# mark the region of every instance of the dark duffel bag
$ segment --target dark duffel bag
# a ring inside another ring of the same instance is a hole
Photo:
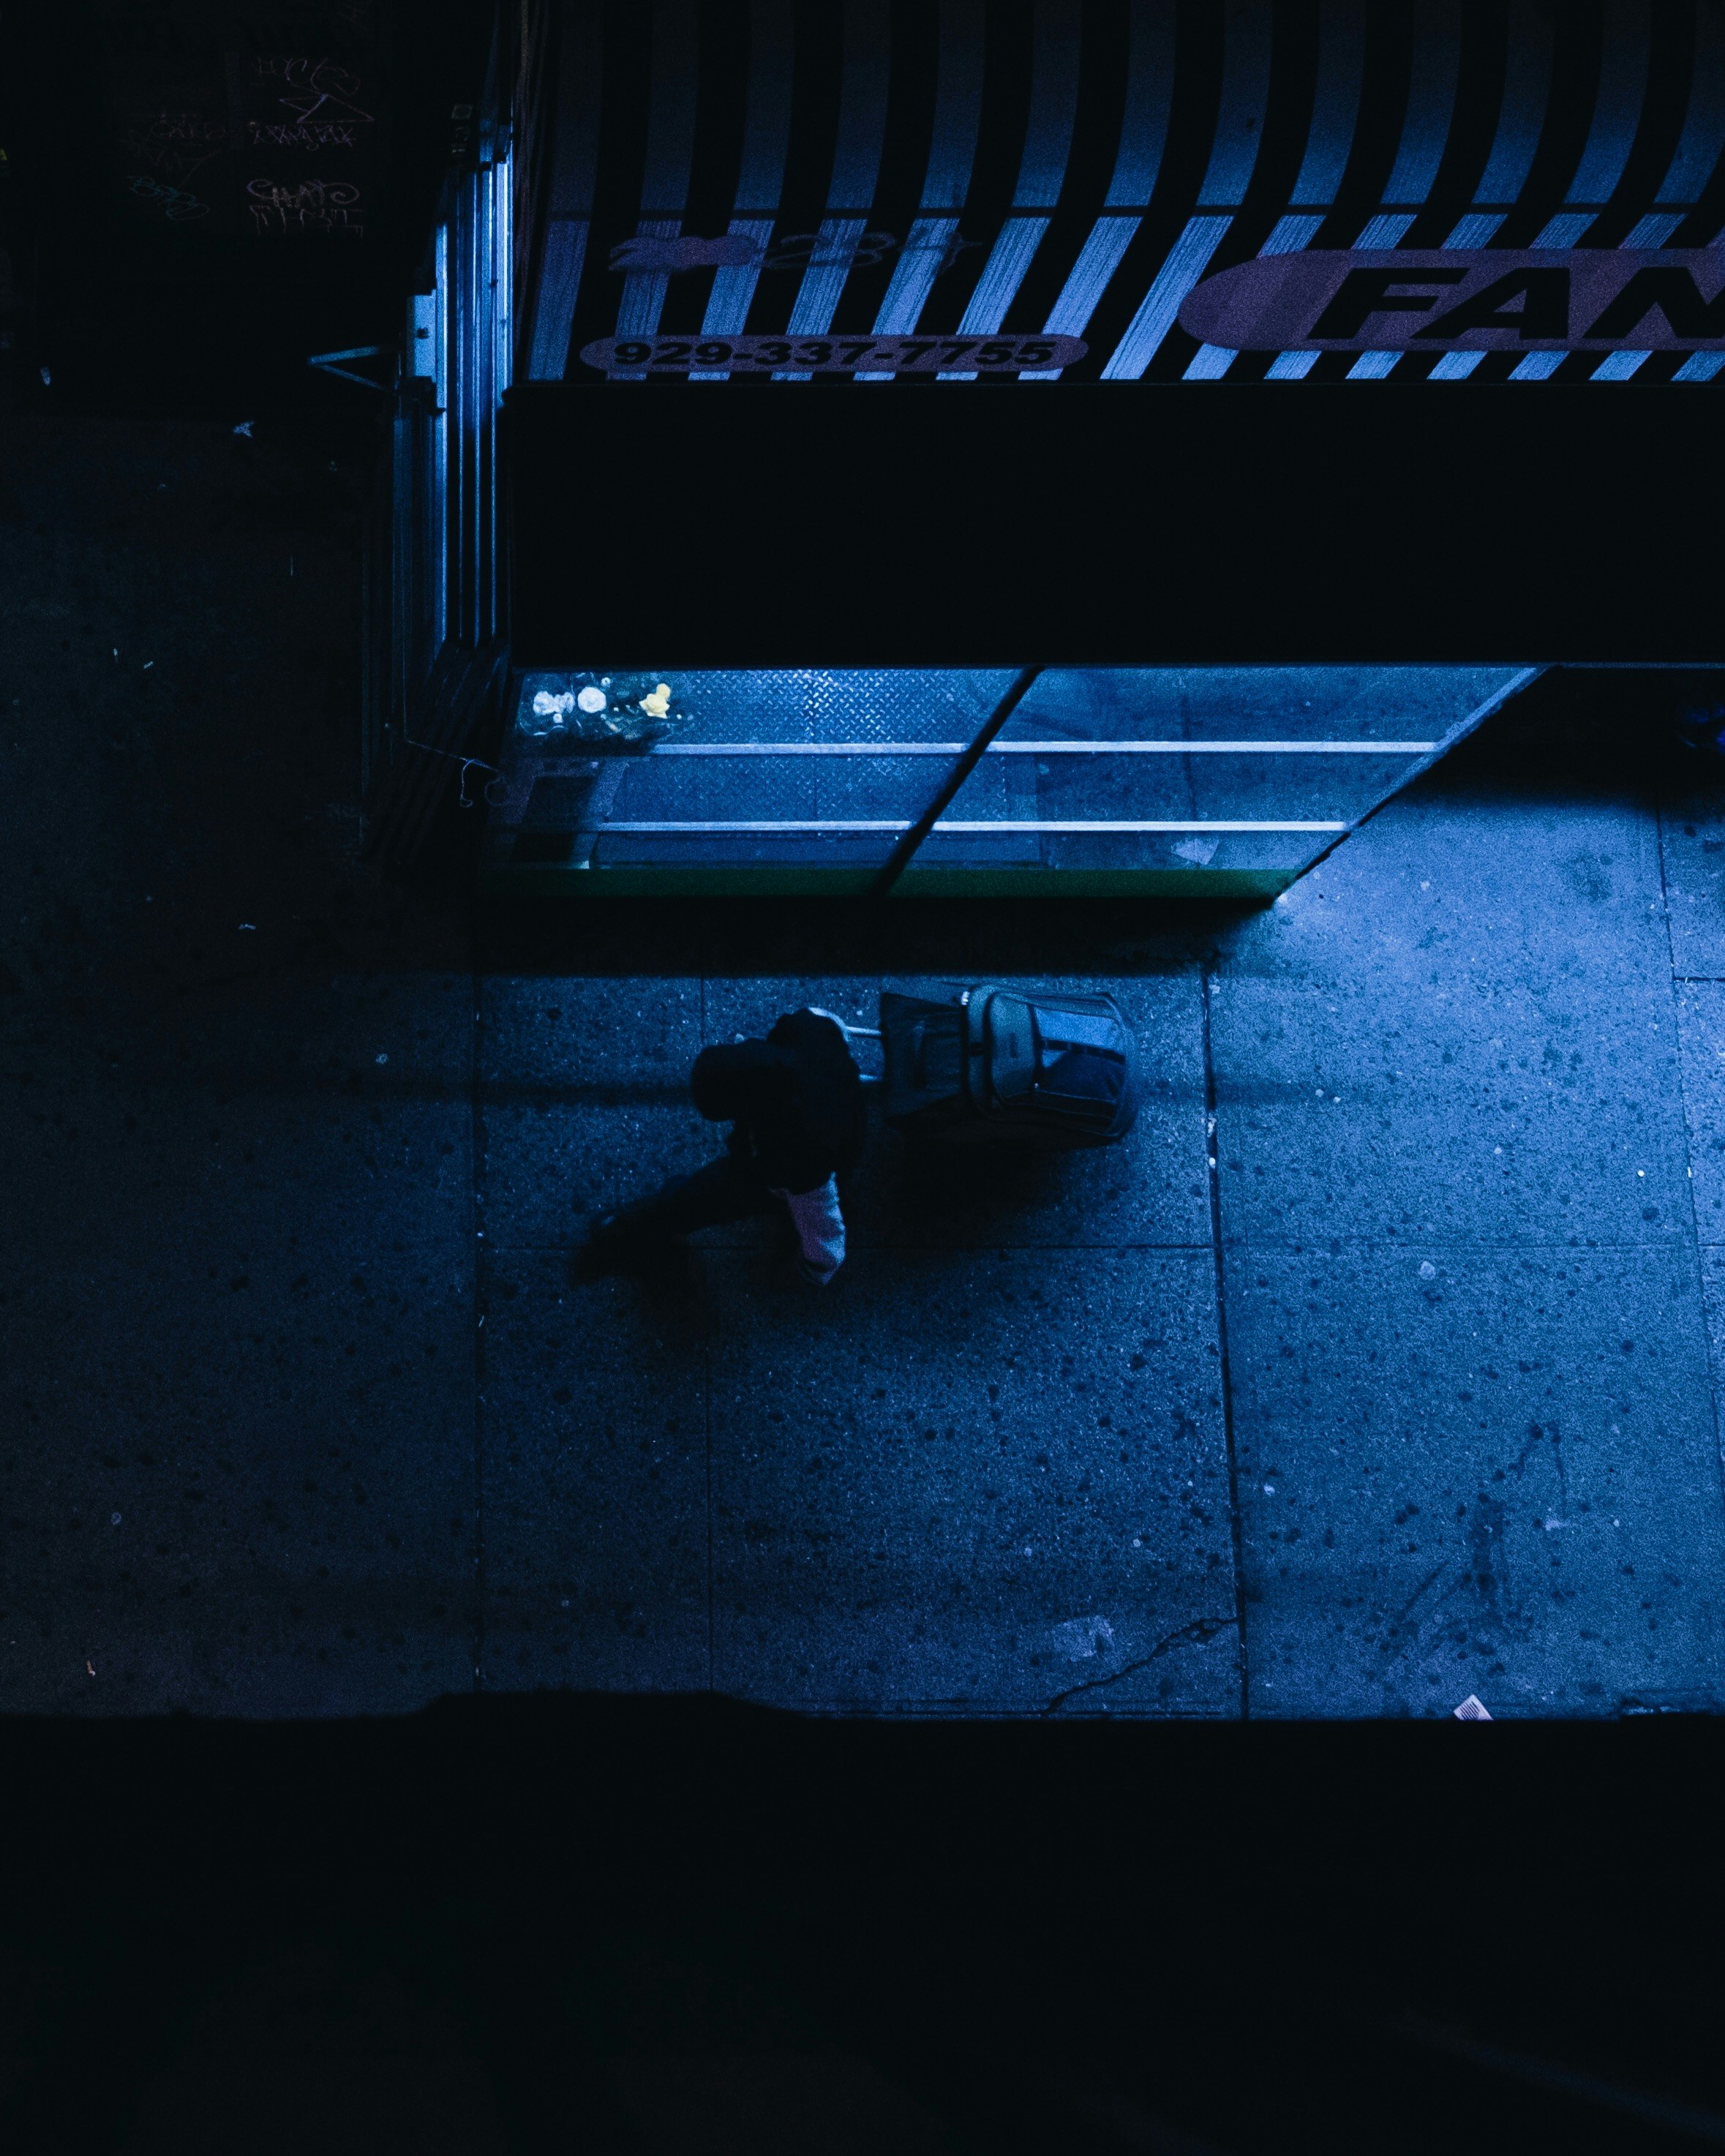
[[[885,991],[880,998],[880,1031],[885,1058],[885,1114],[889,1123],[907,1135],[951,1142],[1003,1142],[1055,1149],[1111,1143],[1127,1134],[1136,1117],[1138,1091],[1135,1044],[1117,1005],[1107,996],[1078,996],[982,983],[948,1002],[932,1002]]]

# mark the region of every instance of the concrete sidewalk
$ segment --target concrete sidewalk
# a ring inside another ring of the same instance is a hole
[[[3,860],[0,1184],[6,1191],[0,1705],[13,1712],[385,1712],[472,1686],[706,1690],[822,1712],[1235,1716],[1441,1715],[1471,1691],[1506,1717],[1725,1705],[1719,1633],[1725,1523],[1710,1355],[1725,1303],[1725,805],[1681,799],[1651,763],[1631,676],[1543,685],[1265,912],[1114,905],[582,908],[466,932],[460,894],[386,892],[352,857],[349,763],[356,529],[318,444],[120,425],[29,432],[0,492],[0,545],[20,624],[3,692],[18,769]],[[1066,1162],[920,1163],[883,1136],[857,1180],[850,1264],[824,1296],[781,1283],[757,1225],[701,1238],[698,1296],[664,1303],[626,1281],[572,1286],[566,1254],[593,1212],[712,1149],[684,1089],[694,1051],[804,1000],[864,1018],[881,986],[993,977],[1106,986],[1138,1028],[1152,1082],[1128,1143]]]
[[[1153,1076],[1145,1114],[1125,1147],[1062,1163],[922,1163],[884,1137],[859,1179],[851,1263],[823,1299],[778,1286],[758,1229],[704,1238],[702,1302],[662,1308],[627,1282],[572,1289],[558,1255],[572,1224],[711,1143],[675,1090],[695,1048],[802,1000],[865,1013],[883,977],[793,970],[820,935],[789,929],[783,971],[735,978],[719,949],[678,981],[490,974],[481,1009],[488,1673],[493,1682],[716,1687],[788,1707],[903,1712],[1400,1715],[1445,1712],[1471,1691],[1502,1713],[1591,1714],[1719,1697],[1717,1613],[1725,1544],[1707,1334],[1718,1209],[1717,973],[1725,974],[1725,911],[1708,886],[1710,823],[1530,775],[1512,721],[1383,815],[1267,913],[1165,928],[1079,906],[1045,909],[1026,966],[1024,923],[972,918],[947,968],[990,973],[1106,987],[1133,1017]]]

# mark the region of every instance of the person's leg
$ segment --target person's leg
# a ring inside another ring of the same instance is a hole
[[[815,1190],[797,1194],[784,1190],[773,1190],[773,1196],[783,1201],[788,1209],[797,1246],[794,1265],[801,1276],[814,1285],[829,1285],[845,1257],[845,1230],[835,1175]]]
[[[653,1195],[623,1209],[605,1224],[606,1233],[644,1240],[677,1235],[774,1209],[770,1194],[735,1156],[727,1153],[691,1174],[670,1178]]]

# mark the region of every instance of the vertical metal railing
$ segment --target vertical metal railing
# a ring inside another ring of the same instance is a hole
[[[488,636],[501,634],[505,623],[499,497],[498,424],[503,401],[512,376],[514,238],[512,230],[514,195],[511,153],[506,144],[491,167],[492,234],[492,275],[490,300],[491,360],[491,393],[487,421],[488,480]]]
[[[500,156],[462,180],[439,243],[446,266],[439,271],[439,287],[448,291],[449,421],[442,506],[445,592],[441,633],[476,644],[500,633],[503,618],[498,508],[497,428],[502,396],[511,376],[511,160],[506,143]]]
[[[507,72],[508,52],[495,52],[480,113],[475,165],[450,174],[426,264],[429,289],[410,296],[389,457],[388,597],[380,594],[379,637],[387,633],[390,649],[379,670],[384,723],[367,722],[367,775],[382,780],[408,732],[408,717],[447,652],[459,677],[460,647],[474,648],[498,635],[505,618],[498,497],[497,424],[511,368],[515,177],[510,114],[500,109],[498,85]]]
[[[443,223],[436,232],[434,254],[435,280],[429,325],[434,359],[432,408],[425,429],[427,437],[419,543],[428,583],[429,623],[424,665],[427,670],[449,632],[448,562],[443,540],[448,515],[448,406],[450,391],[450,308],[448,226]]]

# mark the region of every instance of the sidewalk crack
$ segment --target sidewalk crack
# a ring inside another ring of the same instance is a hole
[[[1112,1685],[1144,1668],[1164,1655],[1186,1645],[1203,1645],[1222,1631],[1237,1627],[1238,1619],[1233,1614],[1224,1617],[1208,1617],[1198,1619],[1163,1637],[1147,1654],[1117,1670],[1075,1686],[1055,1696],[1040,1712],[1045,1717],[1056,1712],[1066,1702],[1087,1691]]]

